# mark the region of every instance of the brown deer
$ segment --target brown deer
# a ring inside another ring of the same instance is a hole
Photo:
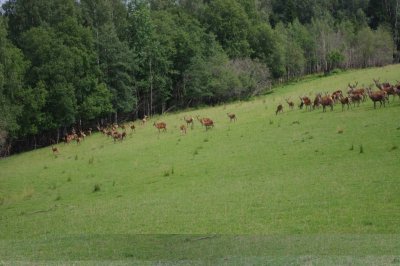
[[[288,105],[290,110],[293,110],[294,106],[294,105],[293,101],[289,101],[289,99],[285,99],[285,101],[286,101]]]
[[[385,107],[385,103],[388,97],[386,92],[382,90],[381,91],[377,91],[373,92],[372,91],[370,88],[368,91],[368,94],[371,100],[373,101],[374,105],[374,109],[376,109],[376,102],[380,102],[380,107],[381,107],[383,103],[384,108]]]
[[[206,132],[210,127],[214,127],[214,123],[213,120],[212,120],[208,118],[203,118],[203,124],[206,128]]]
[[[329,95],[323,96],[319,95],[319,99],[320,103],[321,104],[323,108],[323,112],[326,112],[326,107],[329,106],[330,106],[332,112],[333,110],[333,100],[331,96]]]
[[[77,133],[78,137],[80,137],[83,141],[85,139],[86,135],[83,131],[80,130],[78,134]]]
[[[206,132],[210,127],[214,127],[214,123],[213,120],[212,120],[209,118],[199,118],[199,116],[197,116],[197,120],[203,125],[201,126],[205,126],[206,128]]]
[[[350,106],[350,96],[344,97],[342,94],[339,99],[340,103],[341,101],[342,107],[342,111],[344,110],[344,106],[347,105],[347,110],[349,110]]]
[[[313,103],[312,108],[314,111],[316,107],[318,110],[321,104],[320,99],[321,95],[319,92],[315,97]]]
[[[310,99],[311,98],[309,98],[307,96],[301,97],[300,96],[301,103],[300,108],[301,110],[304,105],[306,106],[306,111],[308,108],[310,112],[311,111],[311,107],[312,103]]]
[[[283,105],[281,104],[280,103],[277,107],[276,112],[276,116],[279,112],[283,113]]]
[[[117,140],[121,141],[125,138],[126,138],[127,133],[125,131],[121,133],[117,132],[114,132],[113,136],[114,142],[114,144]]]
[[[153,125],[154,126],[158,129],[159,133],[160,133],[161,128],[165,133],[167,129],[166,127],[166,123],[164,122],[154,122]]]
[[[334,101],[334,103],[338,102],[338,100],[339,102],[342,96],[343,95],[342,90],[335,90],[337,91],[333,92],[331,96]]]
[[[362,94],[360,93],[355,92],[350,94],[349,95],[351,102],[353,102],[353,103],[354,108],[357,102],[357,107],[359,107],[361,101],[363,101],[363,97],[364,98]]]
[[[142,125],[145,125],[147,121],[148,117],[147,115],[144,115],[143,119],[141,121]]]
[[[180,130],[181,134],[186,134],[187,130],[187,126],[183,124],[180,126]]]
[[[385,82],[387,83],[379,83],[379,79],[377,80],[373,79],[374,82],[378,89],[382,91],[385,91],[387,95],[387,100],[389,104],[389,96],[392,95],[393,95],[393,101],[394,99],[396,94],[396,90],[395,86],[391,85],[392,84]]]
[[[130,127],[131,128],[131,132],[134,131],[135,131],[135,125],[132,123]]]
[[[194,125],[193,120],[194,120],[193,117],[188,117],[187,119],[185,115],[184,117],[184,121],[186,122],[188,128],[190,123],[192,130]]]
[[[200,118],[198,114],[196,117],[198,121],[199,121],[202,126],[204,126],[203,122],[203,118]]]
[[[235,123],[237,119],[235,114],[233,113],[227,113],[227,115],[230,119],[230,122],[234,121]]]
[[[368,97],[367,94],[366,89],[362,88],[356,89],[356,87],[358,84],[358,82],[357,82],[353,85],[352,86],[349,82],[348,86],[349,88],[347,93],[350,95],[351,94],[360,94],[362,96],[362,100],[363,102],[366,101],[367,97]]]
[[[394,87],[395,89],[395,94],[397,94],[400,100],[400,83],[398,80],[397,83]]]
[[[53,145],[52,146],[52,150],[53,154],[59,154],[59,152],[58,148]]]

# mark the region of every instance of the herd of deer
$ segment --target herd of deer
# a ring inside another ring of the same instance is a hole
[[[348,86],[347,97],[343,94],[342,90],[337,90],[330,94],[326,92],[324,96],[320,93],[315,96],[314,100],[306,96],[300,97],[300,102],[299,109],[302,109],[305,105],[305,109],[311,111],[322,106],[324,112],[326,112],[326,108],[329,107],[332,111],[335,104],[340,102],[342,106],[342,112],[346,105],[348,110],[351,104],[359,106],[361,102],[365,102],[368,97],[371,99],[374,105],[374,108],[376,108],[376,103],[378,102],[385,107],[385,103],[388,102],[389,104],[389,96],[393,94],[393,100],[396,95],[398,95],[400,99],[400,83],[398,80],[397,84],[393,85],[387,82],[383,83],[379,83],[379,79],[373,79],[376,86],[379,90],[373,92],[371,86],[367,88],[357,88],[358,82],[353,85],[349,83]],[[283,112],[283,104],[278,104],[276,111],[276,115]],[[290,99],[285,99],[291,111],[294,107],[294,102],[289,100]]]
[[[127,134],[126,129],[130,128],[132,134],[136,129],[135,125],[132,122],[129,126],[125,125],[121,125],[120,127],[116,124],[112,124],[105,127],[101,127],[100,125],[97,125],[97,130],[106,136],[114,139],[114,143],[118,141],[122,141],[126,138]],[[71,133],[64,136],[64,143],[67,144],[74,140],[79,144],[84,140],[87,135],[91,135],[92,130],[90,127],[85,133],[80,129],[78,133],[73,127]],[[183,119],[187,124],[180,124],[180,130],[181,134],[186,134],[189,127],[189,125],[192,130],[194,127],[194,123],[195,119],[192,117],[186,117],[186,115]],[[214,126],[214,122],[212,119],[204,117],[196,116],[197,119],[201,125],[205,127],[206,131]],[[160,121],[162,122],[154,122],[153,125],[157,130],[158,128],[158,133],[165,132],[167,131],[167,123]],[[237,119],[235,113],[226,113],[231,122],[236,122]],[[143,127],[149,119],[149,117],[145,115],[140,121],[140,123]],[[52,151],[55,155],[59,154],[59,149],[52,144]],[[121,127],[122,132],[117,131]]]
[[[398,95],[400,99],[400,81],[396,85],[392,85],[389,83],[380,83],[379,80],[373,79],[378,91],[372,91],[371,86],[367,88],[357,88],[358,82],[353,85],[349,83],[346,97],[341,90],[337,90],[330,94],[326,92],[324,96],[320,93],[317,94],[313,100],[306,96],[300,97],[300,103],[299,108],[302,109],[305,105],[305,109],[311,111],[322,106],[324,113],[328,106],[332,111],[335,104],[340,102],[342,106],[342,112],[346,105],[348,110],[351,104],[359,106],[361,102],[365,102],[368,97],[371,99],[374,104],[374,108],[376,108],[376,103],[378,102],[385,107],[385,103],[389,101],[389,96],[393,94],[393,100],[396,95]],[[117,124],[113,124],[105,127],[97,126],[97,130],[105,135],[105,136],[113,138],[114,142],[123,141],[127,135],[126,131],[128,126],[122,124],[121,128],[123,132],[118,131],[119,126]],[[79,130],[78,132],[73,128],[70,134],[66,134],[63,141],[67,144],[74,140],[79,144],[86,138],[84,137],[91,135],[92,129],[90,128],[86,131]],[[179,126],[181,134],[186,134],[189,127],[193,130],[195,118],[186,116],[182,119],[187,123]],[[214,120],[205,117],[195,116],[201,125],[205,127],[206,131],[214,126]],[[167,123],[160,121],[162,122],[154,122],[153,126],[158,129],[158,133],[165,132],[167,131]],[[236,122],[237,118],[234,113],[226,113],[231,122]],[[293,101],[285,99],[290,110],[293,110],[295,105]],[[276,111],[276,115],[283,112],[283,104],[278,104]],[[147,122],[149,117],[145,115],[140,121],[140,123],[143,127]],[[59,149],[52,144],[52,150],[54,154],[59,154]],[[128,127],[131,129],[131,133],[135,131],[136,127],[132,122]]]

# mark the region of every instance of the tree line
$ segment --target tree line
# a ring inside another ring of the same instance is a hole
[[[341,69],[381,66],[399,61],[400,42],[399,37],[399,0],[207,0],[8,0],[2,5],[0,23],[0,152],[13,143],[14,151],[33,148],[39,145],[48,144],[51,139],[56,141],[73,126],[79,127],[92,126],[98,123],[116,122],[179,109],[246,98],[266,92],[274,83],[298,78],[311,73],[328,73]]]

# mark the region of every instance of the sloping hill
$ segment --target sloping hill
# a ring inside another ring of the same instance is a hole
[[[400,98],[384,107],[375,109],[369,99],[360,106],[342,112],[340,105],[336,105],[333,112],[288,110],[284,98],[290,98],[298,104],[300,96],[346,88],[348,83],[371,84],[374,77],[393,82],[400,79],[400,64],[383,68],[352,71],[333,76],[320,78],[314,77],[276,89],[274,93],[249,101],[155,117],[145,127],[136,123],[136,132],[128,134],[126,141],[116,143],[97,132],[80,144],[58,145],[60,155],[54,156],[50,147],[14,156],[0,161],[0,262],[83,262],[88,264],[131,263],[218,263],[259,264],[266,262],[277,264],[317,262],[322,263],[384,263],[399,262],[400,245],[400,165]],[[210,116],[215,122],[215,127],[207,131],[196,121],[193,129],[183,135],[178,131],[184,116]],[[161,120],[167,123],[167,132],[159,134],[152,123]],[[238,118],[237,122],[229,122],[227,112],[235,112]],[[274,115],[278,103],[284,104],[284,114]]]

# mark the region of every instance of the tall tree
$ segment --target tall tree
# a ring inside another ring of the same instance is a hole
[[[17,48],[8,40],[6,23],[2,16],[0,19],[0,113],[2,114],[0,117],[0,150],[2,142],[4,145],[6,138],[16,138],[19,130],[20,126],[17,122],[22,112],[23,104],[22,98],[24,94],[23,85],[23,79],[27,65],[23,58],[21,51]]]
[[[215,0],[210,3],[207,9],[204,17],[208,30],[214,33],[217,39],[230,57],[234,58],[237,57],[245,57],[249,55],[251,51],[248,41],[248,35],[250,23],[246,13],[241,5],[235,0]]]

